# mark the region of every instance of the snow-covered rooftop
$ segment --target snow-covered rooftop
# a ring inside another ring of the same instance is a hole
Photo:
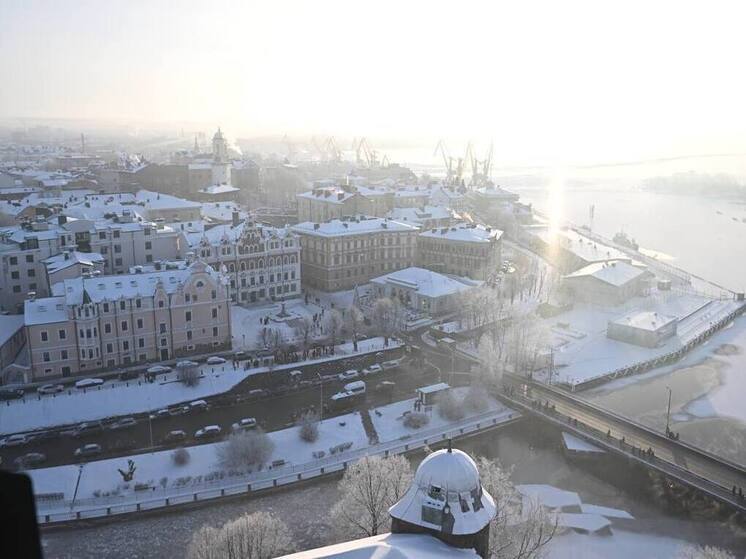
[[[24,324],[24,317],[21,315],[0,315],[0,346],[4,345]]]
[[[547,227],[532,228],[532,232],[548,245],[556,245],[574,254],[578,257],[587,262],[594,262],[610,260],[624,260],[629,261],[630,257],[623,252],[613,247],[599,243],[571,229],[555,229]]]
[[[71,251],[55,255],[48,258],[43,261],[49,273],[53,273],[74,265],[79,264],[93,266],[97,263],[102,263],[104,260],[103,256],[97,252],[87,253],[75,251]]]
[[[575,278],[591,276],[603,282],[616,287],[620,287],[627,284],[643,275],[650,274],[646,269],[634,266],[623,260],[606,260],[608,261],[594,262],[572,273],[565,276],[565,278]]]
[[[240,191],[240,189],[231,185],[225,184],[221,184],[219,185],[211,185],[199,190],[200,193],[208,194],[213,195],[223,194]]]
[[[476,193],[483,197],[496,200],[509,201],[517,201],[520,196],[499,186],[484,186],[476,189]]]
[[[238,211],[240,220],[248,219],[248,213],[243,210],[234,202],[208,202],[202,204],[202,216],[205,218],[216,221],[231,221],[232,219],[233,212]]]
[[[407,207],[403,208],[399,207],[393,208],[387,215],[390,219],[420,225],[425,221],[435,219],[439,220],[453,218],[454,216],[453,210],[444,206],[437,206],[427,205],[422,208],[417,208]]]
[[[634,311],[630,313],[611,322],[611,323],[654,332],[671,324],[678,321],[677,317],[668,315],[660,314],[654,311]]]
[[[367,234],[381,232],[395,232],[418,231],[416,226],[385,218],[358,216],[358,217],[346,219],[334,219],[323,223],[305,222],[292,226],[292,230],[300,234],[327,237]]]
[[[455,276],[445,275],[415,266],[404,269],[380,276],[372,279],[371,283],[382,285],[391,285],[411,289],[424,296],[434,298],[458,293],[482,285],[483,281]]]
[[[478,556],[474,549],[463,549],[452,547],[427,534],[393,534],[387,533],[374,536],[304,551],[284,556],[280,559],[433,559],[444,559],[477,558]]]
[[[66,322],[68,319],[64,296],[50,297],[32,300],[26,300],[24,306],[24,324],[27,326],[60,322]]]
[[[467,224],[463,223],[454,226],[430,229],[421,233],[420,236],[430,238],[445,239],[455,241],[460,241],[478,243],[488,243],[500,239],[503,233],[501,230],[494,228],[484,226],[480,224]]]

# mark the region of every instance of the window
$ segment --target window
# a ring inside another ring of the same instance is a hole
[[[111,343],[107,343],[106,348],[107,353],[112,353],[113,351],[113,346]]]
[[[16,279],[16,280],[20,278],[20,272],[18,271],[12,271],[11,274],[11,279]]]
[[[106,334],[110,334],[112,330],[111,325],[110,323],[105,323],[104,326],[104,330]]]
[[[190,302],[191,297],[189,293],[186,293],[185,296],[185,300],[186,302]]]
[[[187,330],[186,335],[187,333],[187,340],[192,340],[192,335],[193,335],[191,330]]]
[[[122,266],[122,258],[116,258],[115,261],[115,265],[118,266]]]
[[[106,238],[106,232],[99,232],[98,234],[98,238],[101,240],[105,240]]]
[[[120,238],[120,231],[118,230],[114,230],[113,233],[113,238]]]
[[[27,263],[33,263],[34,261],[34,256],[32,255],[26,255],[25,259]]]
[[[16,257],[10,257],[9,260],[9,264],[12,265],[17,265],[18,263],[18,258]]]
[[[216,290],[212,290],[211,295],[212,299],[216,299],[217,295]]]
[[[164,323],[160,323],[159,328],[160,333],[162,334],[166,333],[166,324]]]
[[[43,352],[43,360],[44,362],[48,362],[51,360],[50,357],[50,353],[48,352]]]
[[[138,329],[142,329],[143,327],[143,319],[139,318],[138,320],[137,318],[137,327]]]
[[[144,234],[145,236],[149,236],[151,233],[151,229],[149,227],[145,227],[144,230]]]
[[[103,306],[103,311],[108,313],[109,311],[109,305],[108,303],[104,303]]]
[[[151,250],[152,248],[152,242],[150,241],[146,241],[145,244],[145,249],[147,250]]]
[[[128,329],[128,322],[126,321],[122,321],[121,324],[121,330],[123,331],[127,331]]]
[[[126,305],[125,301],[120,301],[120,310],[125,310],[126,306]]]
[[[145,339],[143,338],[139,338],[138,341],[138,347],[140,348],[144,348],[145,346]]]
[[[61,350],[60,355],[61,360],[67,360],[68,358],[68,351],[66,350]]]
[[[192,315],[191,311],[186,311],[185,315],[185,319],[188,323],[189,322],[192,320]]]
[[[92,336],[92,331],[89,327],[87,330],[86,328],[86,338],[91,338]]]
[[[126,340],[122,342],[122,347],[123,351],[128,351],[129,349],[129,341]]]
[[[44,342],[48,341],[48,335],[47,331],[42,331],[40,334],[41,337],[41,341]]]
[[[147,254],[146,257],[146,262],[150,263],[153,262],[153,256],[151,254]]]
[[[20,285],[17,285],[13,286],[13,292],[16,293],[20,293],[21,291],[21,287]]]
[[[218,333],[219,331],[218,327],[213,327],[213,337],[218,337]]]
[[[108,254],[108,247],[104,246],[105,247],[101,247],[101,254]]]
[[[137,309],[141,308],[142,304],[141,299],[136,299],[135,301],[135,305]]]
[[[212,311],[212,318],[215,319],[217,318],[218,314],[218,310],[217,308],[213,308]]]
[[[159,308],[163,308],[164,306],[164,302],[163,300],[159,300],[158,302],[158,306]]]
[[[66,338],[66,330],[62,329],[61,328],[58,332],[59,341],[60,340],[65,340]]]
[[[167,345],[167,340],[166,338],[162,338],[160,341],[161,348],[162,347],[166,347]]]

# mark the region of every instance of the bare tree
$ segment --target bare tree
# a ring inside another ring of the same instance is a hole
[[[315,413],[311,412],[307,412],[300,417],[297,423],[300,427],[299,432],[299,437],[306,442],[314,442],[318,439],[319,431],[319,416]]]
[[[500,359],[500,350],[493,336],[488,333],[484,333],[479,340],[478,351],[479,358],[481,365],[481,373],[482,381],[488,385],[498,385],[502,382],[503,369],[503,365]]]
[[[346,314],[346,319],[347,327],[352,337],[354,351],[358,352],[358,336],[364,324],[364,316],[362,312],[359,308],[353,306],[349,308]]]
[[[679,551],[677,558],[680,559],[736,559],[736,556],[722,549],[709,546],[698,546],[688,545]]]
[[[281,520],[270,513],[262,511],[250,514],[245,514],[225,524],[220,529],[204,526],[194,534],[187,550],[187,559],[270,559],[284,553],[292,550],[292,542],[287,525]]]
[[[340,312],[336,309],[332,309],[326,314],[325,323],[325,329],[332,344],[336,345],[344,325],[344,320]]]
[[[186,364],[192,362],[181,362],[181,366],[177,365],[177,377],[179,381],[190,387],[193,387],[198,385],[200,381],[200,371],[196,363],[194,364]]]
[[[557,530],[557,519],[551,515],[538,503],[528,500],[524,501],[510,480],[508,471],[504,470],[499,463],[483,457],[477,460],[481,481],[485,490],[490,493],[495,501],[497,513],[492,522],[490,533],[490,557],[497,559],[536,559],[540,557],[545,547],[554,536]]]
[[[309,316],[304,316],[296,323],[294,330],[297,338],[299,338],[303,350],[308,349],[313,334],[314,326],[313,320]]]
[[[389,520],[388,509],[402,497],[409,487],[412,480],[412,471],[408,460],[402,456],[393,456],[386,458],[370,456],[362,459],[348,468],[339,484],[341,498],[332,509],[332,520],[342,536],[348,538],[366,537],[376,535],[387,529]]]
[[[376,300],[373,306],[372,315],[372,319],[378,335],[383,335],[388,343],[389,338],[400,332],[404,327],[405,319],[405,311],[398,299],[384,297]]]
[[[285,337],[283,332],[279,328],[263,327],[257,334],[258,341],[261,347],[273,352],[285,346]]]
[[[247,467],[251,468],[255,467],[260,468],[266,464],[274,449],[274,443],[262,429],[257,428],[252,431],[232,434],[224,444],[217,446],[216,451],[218,459],[223,467],[239,469]]]

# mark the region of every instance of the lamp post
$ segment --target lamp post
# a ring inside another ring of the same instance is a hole
[[[316,374],[319,379],[320,383],[320,398],[319,419],[320,423],[323,419],[323,380],[319,371]]]
[[[672,394],[672,390],[669,386],[665,386],[668,391],[668,402],[666,420],[666,437],[670,436],[670,414]]]

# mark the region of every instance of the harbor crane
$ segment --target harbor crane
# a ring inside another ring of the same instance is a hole
[[[458,186],[462,184],[465,167],[466,163],[469,159],[472,148],[470,142],[467,146],[467,150],[465,156],[461,158],[451,156],[446,146],[445,142],[441,139],[438,143],[435,148],[434,156],[440,152],[443,159],[446,170],[446,175],[445,184],[451,186]]]
[[[471,166],[472,174],[470,186],[477,187],[483,186],[491,182],[492,162],[494,148],[494,144],[491,143],[484,160],[481,160],[476,157],[475,151],[470,143],[467,149],[467,155]]]
[[[365,137],[362,137],[358,143],[356,149],[356,160],[358,165],[370,168],[376,168],[384,166],[383,161],[379,161],[379,155],[377,151],[371,148]],[[388,158],[383,157],[386,162]]]

